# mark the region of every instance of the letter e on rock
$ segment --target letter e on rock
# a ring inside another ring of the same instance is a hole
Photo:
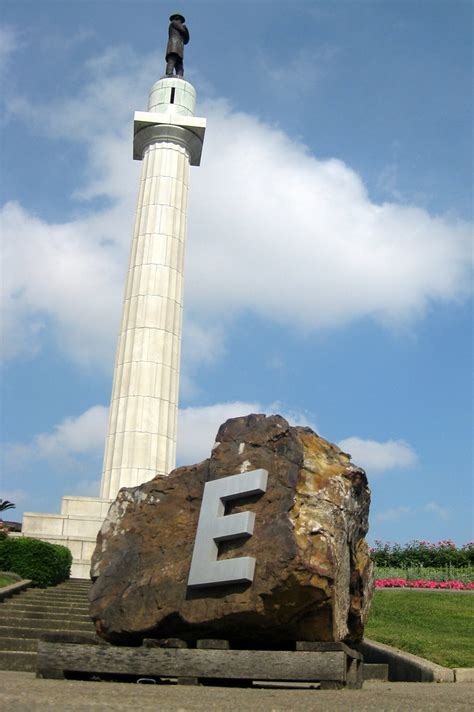
[[[225,502],[230,500],[266,492],[268,472],[262,468],[212,481],[205,484],[188,582],[188,586],[201,587],[228,584],[253,582],[255,563],[254,557],[240,557],[232,559],[217,560],[219,542],[232,539],[251,536],[254,529],[255,515],[252,511],[225,515]]]

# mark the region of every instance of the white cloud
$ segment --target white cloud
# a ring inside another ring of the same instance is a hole
[[[255,402],[236,402],[221,403],[205,406],[180,409],[178,416],[177,457],[178,464],[193,464],[209,457],[217,431],[220,425],[230,418],[256,413],[264,412],[261,405]]]
[[[100,490],[100,479],[89,480],[87,479],[82,479],[75,483],[68,489],[68,493],[73,495],[84,496],[98,497]]]
[[[405,199],[398,187],[399,177],[399,170],[398,165],[395,161],[386,165],[379,175],[377,182],[377,186],[381,192],[391,199],[393,199],[397,202],[401,202]]]
[[[3,76],[9,65],[11,56],[20,45],[18,37],[18,33],[13,26],[5,25],[0,25],[0,78]]]
[[[291,49],[291,56],[283,62],[276,64],[273,57],[268,57],[263,54],[259,56],[260,75],[265,78],[262,84],[262,90],[271,89],[282,96],[282,86],[291,85],[292,91],[303,92],[307,95],[316,90],[321,81],[331,74],[334,61],[340,54],[340,46],[328,44],[322,44],[316,49],[312,46],[304,46],[295,52]],[[308,83],[308,74],[301,68],[305,66],[311,66],[311,81]]]
[[[224,336],[222,327],[219,323],[213,324],[202,324],[197,321],[186,318],[183,329],[186,336],[186,341],[190,344],[183,355],[183,357],[187,365],[192,366],[202,363],[209,364],[217,360],[224,353]]]
[[[55,427],[53,433],[37,435],[36,442],[39,455],[45,457],[51,457],[62,451],[66,451],[74,453],[81,453],[103,449],[107,426],[108,409],[100,405],[95,405],[77,417],[68,417]]]
[[[210,314],[249,309],[268,319],[305,329],[340,326],[350,321],[370,316],[386,324],[410,320],[420,315],[432,300],[461,298],[469,289],[469,232],[466,226],[446,219],[431,217],[426,211],[410,206],[371,203],[360,177],[340,160],[319,161],[300,143],[249,115],[233,112],[221,101],[208,105],[210,119],[202,171],[192,182],[190,197],[190,224],[194,233],[188,251],[188,299],[191,304]],[[201,208],[212,201],[212,210]]]
[[[38,434],[29,442],[8,445],[5,449],[6,465],[13,470],[26,470],[32,462],[45,461],[59,467],[84,468],[81,463],[96,462],[103,452],[108,422],[108,408],[96,404],[78,416],[65,418],[50,431]],[[281,414],[291,425],[308,426],[318,432],[310,414],[290,409],[278,402],[266,405],[256,401],[232,401],[203,406],[186,407],[179,410],[177,439],[178,449],[177,464],[192,464],[209,457],[219,426],[230,418],[248,415],[252,413]],[[402,441],[389,441],[385,443],[349,438],[337,444],[342,450],[352,452],[356,464],[366,467],[369,471],[416,463],[416,454]],[[73,491],[79,494],[96,493],[98,480],[83,478]],[[446,512],[434,502],[430,502],[423,508],[443,518]]]
[[[447,521],[450,517],[450,511],[446,508],[441,506],[432,500],[422,507],[422,511],[435,514],[440,520]]]
[[[121,247],[103,242],[106,237],[112,238],[114,227],[123,220],[119,210],[109,210],[106,227],[103,214],[65,224],[53,225],[31,215],[18,204],[9,202],[0,211],[0,222],[3,238],[4,266],[1,285],[3,307],[2,330],[2,343],[5,357],[13,357],[20,353],[33,353],[38,347],[43,329],[48,328],[56,337],[59,347],[74,361],[82,364],[113,363],[113,343],[118,327],[120,299],[123,289],[124,270]]]
[[[36,435],[30,442],[10,444],[4,448],[7,467],[13,470],[26,470],[32,462],[43,460],[60,467],[68,466],[74,468],[82,461],[101,456],[104,448],[108,421],[108,408],[101,405],[95,405],[76,417],[66,417],[50,431]],[[179,410],[177,439],[178,447],[177,459],[179,464],[192,464],[209,457],[219,426],[230,418],[248,415],[252,413],[281,414],[293,425],[308,425],[314,428],[310,418],[307,414],[282,407],[279,403],[265,405],[255,402],[234,401],[203,406],[189,407]],[[96,493],[98,480],[83,479],[73,489],[76,494]]]
[[[21,505],[23,502],[27,501],[29,495],[25,490],[21,489],[14,489],[4,490],[3,487],[0,491],[0,499],[11,502],[17,506]],[[15,509],[10,509],[5,512],[13,512]],[[6,515],[2,515],[4,519]]]
[[[292,425],[308,425],[314,429],[310,417],[303,413],[286,409],[278,403],[266,405],[256,402],[249,402],[233,401],[235,402],[219,403],[207,406],[199,406],[180,409],[178,417],[177,458],[179,464],[192,464],[200,461],[210,456],[211,451],[219,426],[230,418],[248,415],[252,413],[280,414]]]
[[[418,319],[433,302],[463,300],[470,291],[470,226],[449,217],[435,217],[412,205],[373,204],[358,174],[339,159],[319,161],[303,144],[251,115],[233,111],[225,101],[208,102],[201,111],[209,116],[202,167],[192,170],[186,281],[187,320],[183,341],[184,361],[191,370],[197,362],[223,353],[225,333],[237,316],[250,312],[289,328],[307,330],[339,327],[352,321],[369,317],[388,325]],[[133,109],[146,107],[146,93],[156,74],[157,55],[139,57],[126,49],[113,49],[88,64],[87,84],[79,94],[54,105],[33,107],[23,100],[16,103],[25,117],[55,136],[81,141],[87,151],[87,173],[75,194],[83,202],[101,195],[110,199],[109,206],[64,224],[49,224],[14,202],[3,208],[7,289],[4,344],[8,344],[10,356],[40,348],[42,330],[49,329],[65,354],[78,364],[112,366],[137,184],[137,164],[130,160],[130,117]]]
[[[5,446],[5,459],[7,467],[18,470],[25,469],[27,465],[38,460],[43,460],[57,466],[72,466],[85,457],[101,455],[103,451],[107,427],[108,409],[100,405],[95,405],[76,417],[68,417],[54,427],[52,431],[38,434],[28,443],[17,443]]]
[[[450,510],[437,504],[436,502],[431,501],[423,505],[415,508],[404,506],[395,507],[376,514],[374,518],[376,522],[396,522],[409,515],[419,518],[424,513],[433,513],[439,520],[446,521],[450,519],[451,514]]]
[[[378,522],[395,522],[406,516],[412,512],[411,507],[401,506],[400,507],[389,509],[383,512],[379,513],[375,515],[375,520]]]
[[[89,28],[80,28],[71,28],[71,32],[66,34],[51,32],[44,32],[40,38],[40,45],[43,51],[49,52],[57,50],[63,53],[74,51],[79,46],[92,39],[96,36],[96,32]]]
[[[356,437],[350,437],[340,441],[338,445],[342,450],[350,454],[354,463],[366,469],[369,475],[373,472],[382,472],[390,469],[408,467],[416,465],[417,461],[417,456],[411,446],[402,440],[389,440],[385,442],[378,442],[374,440],[366,440]]]

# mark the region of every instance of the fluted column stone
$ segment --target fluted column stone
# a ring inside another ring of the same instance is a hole
[[[134,157],[142,161],[141,177],[117,351],[101,487],[101,497],[114,498],[121,487],[142,484],[158,474],[167,474],[175,467],[180,357],[183,299],[183,271],[187,221],[187,202],[190,165],[199,165],[206,120],[194,117],[195,92],[191,84],[179,78],[165,78],[155,83],[150,93],[149,111],[135,113]]]

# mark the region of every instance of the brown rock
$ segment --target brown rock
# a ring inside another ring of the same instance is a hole
[[[220,428],[210,458],[196,465],[176,469],[167,477],[159,476],[139,487],[121,489],[101,530],[92,562],[91,614],[100,635],[114,643],[138,643],[144,638],[183,638],[191,641],[206,637],[232,640],[233,644],[254,647],[290,644],[294,640],[319,641],[360,641],[369,607],[372,587],[372,564],[364,537],[367,531],[370,493],[364,471],[350,463],[350,457],[306,427],[292,427],[280,416],[251,415],[226,421]],[[253,536],[220,543],[219,557],[252,556],[257,560],[253,584],[236,584],[189,590],[187,583],[204,484],[208,481],[259,468],[268,470],[268,486],[264,494],[228,502],[226,513],[254,510],[256,517]]]

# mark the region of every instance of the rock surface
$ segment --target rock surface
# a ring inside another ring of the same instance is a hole
[[[256,647],[290,644],[294,640],[355,642],[361,639],[370,603],[372,586],[372,564],[364,537],[367,531],[370,493],[364,471],[350,463],[350,456],[305,427],[292,427],[280,416],[251,415],[226,421],[220,428],[210,458],[196,465],[175,469],[168,477],[158,476],[142,486],[121,489],[99,534],[90,572],[95,580],[90,596],[92,614],[98,633],[112,643],[138,643],[144,638],[227,638],[237,645]],[[268,470],[267,492],[227,503],[226,514],[253,510],[256,516],[253,536],[220,543],[219,558],[253,556],[257,560],[253,584],[234,584],[202,589],[188,589],[187,583],[203,489],[205,482],[259,468]]]

